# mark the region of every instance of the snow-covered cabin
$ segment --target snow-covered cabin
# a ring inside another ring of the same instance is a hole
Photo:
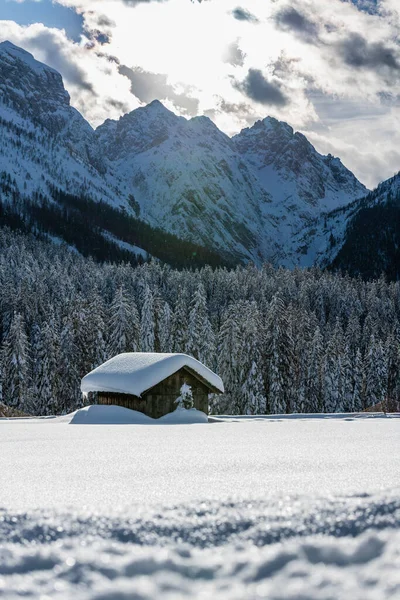
[[[158,418],[175,410],[177,406],[176,401],[180,394],[181,387],[185,383],[191,387],[195,408],[208,414],[208,395],[212,393],[218,394],[224,392],[224,387],[221,378],[193,357],[183,354],[151,353],[123,353],[112,358],[92,371],[83,378],[81,384],[81,391],[85,394],[96,391],[98,404],[117,405],[141,412],[153,418]]]

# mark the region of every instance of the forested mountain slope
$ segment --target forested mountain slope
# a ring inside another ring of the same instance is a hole
[[[241,155],[251,167],[257,178],[272,196],[272,202],[261,208],[272,217],[276,225],[276,233],[283,251],[278,260],[279,264],[294,265],[299,264],[301,258],[296,243],[296,236],[323,213],[331,211],[339,207],[346,206],[355,199],[365,195],[366,189],[346,167],[336,158],[331,155],[323,156],[319,154],[305,136],[298,132],[294,132],[291,126],[268,116],[264,121],[257,121],[253,127],[242,130],[233,140]],[[311,266],[312,262],[308,262],[306,266]]]
[[[379,185],[376,189],[365,196],[347,205],[323,214],[317,218],[294,238],[294,244],[297,248],[300,266],[315,264],[320,266],[345,271],[354,276],[360,275],[365,278],[378,278],[384,273],[388,279],[395,280],[399,279],[400,273],[399,269],[400,261],[399,249],[400,241],[400,173]]]
[[[331,268],[344,270],[354,276],[361,275],[367,278],[378,278],[383,272],[390,280],[400,280],[400,174],[380,184],[376,190],[367,196],[357,212],[348,223],[344,242],[331,264]]]

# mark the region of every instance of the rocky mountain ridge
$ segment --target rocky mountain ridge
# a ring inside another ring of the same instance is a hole
[[[305,137],[285,124],[269,117],[229,139],[208,117],[196,117],[189,120],[177,116],[158,101],[137,109],[117,120],[108,120],[95,130],[71,105],[60,74],[35,60],[31,55],[7,41],[0,44],[0,172],[9,176],[14,188],[26,198],[39,194],[53,201],[51,190],[57,188],[69,194],[88,196],[95,201],[103,201],[151,225],[241,261],[270,262],[276,265],[313,264],[315,256],[304,248],[302,239],[324,212],[344,206],[365,195],[367,190],[336,157],[320,155]],[[10,202],[10,196],[3,193],[2,202]]]

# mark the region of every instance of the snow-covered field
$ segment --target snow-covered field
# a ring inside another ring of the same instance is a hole
[[[83,599],[106,600],[172,598],[237,599],[260,598],[289,599],[379,599],[400,598],[400,420],[392,417],[347,415],[335,416],[240,418],[224,417],[215,422],[181,425],[85,424],[77,416],[52,419],[0,420],[0,598]]]

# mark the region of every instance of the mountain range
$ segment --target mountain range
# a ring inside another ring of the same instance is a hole
[[[368,211],[397,202],[398,178],[387,182],[371,193],[336,157],[320,155],[306,137],[283,122],[268,117],[230,138],[205,116],[188,119],[176,115],[158,101],[132,111],[117,120],[108,119],[95,130],[71,104],[60,74],[9,41],[0,44],[0,189],[3,220],[8,224],[26,227],[57,241],[64,240],[86,253],[95,255],[97,246],[108,248],[99,258],[116,259],[147,253],[167,261],[180,254],[193,259],[196,266],[204,262],[215,265],[252,261],[258,265],[265,261],[290,267],[315,265],[343,267],[354,273],[363,272],[363,267],[352,263],[351,243],[360,244],[359,219],[370,219]],[[382,262],[385,271],[391,259]]]

